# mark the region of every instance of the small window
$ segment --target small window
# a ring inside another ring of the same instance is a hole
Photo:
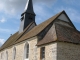
[[[29,44],[27,42],[24,47],[24,59],[29,59]]]
[[[2,60],[3,53],[1,53],[1,58]]]
[[[27,59],[29,56],[29,43],[27,46],[26,57]]]
[[[15,60],[16,56],[16,48],[14,46],[13,53],[13,60]]]
[[[8,60],[8,52],[6,50],[6,60]]]
[[[41,50],[41,59],[44,59],[45,57],[45,47],[42,47]]]

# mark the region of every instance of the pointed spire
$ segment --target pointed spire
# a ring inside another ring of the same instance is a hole
[[[27,0],[26,6],[24,10],[24,12],[26,12],[30,13],[35,14],[33,10],[33,5],[32,0]]]
[[[28,30],[27,31],[31,30],[35,26],[36,26],[35,17],[37,15],[34,13],[34,10],[33,10],[33,3],[32,3],[32,0],[27,0],[26,6],[23,13],[21,14],[21,19],[20,20],[21,20],[21,23],[20,23],[20,29],[19,29],[19,33],[23,32],[26,29],[26,27],[28,27]],[[30,25],[33,22],[33,24],[32,25]],[[29,25],[30,25],[30,26]],[[29,27],[28,26],[29,26]]]

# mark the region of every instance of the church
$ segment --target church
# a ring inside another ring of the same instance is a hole
[[[80,32],[79,32],[71,21],[70,19],[64,10],[63,11],[58,13],[45,21],[38,25],[36,24],[35,19],[36,14],[35,13],[33,8],[33,4],[32,0],[27,0],[27,3],[23,13],[22,12],[21,17],[20,21],[21,21],[19,30],[9,37],[5,43],[0,47],[0,60],[80,60]]]

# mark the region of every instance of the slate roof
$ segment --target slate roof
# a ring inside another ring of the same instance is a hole
[[[60,24],[55,24],[55,31],[52,33],[51,31],[53,31],[51,28],[50,32],[49,30],[43,39],[37,43],[37,47],[38,46],[50,43],[54,42],[58,42],[56,41],[61,42],[67,42],[71,43],[80,44],[80,32],[72,28],[65,26],[64,26]],[[56,37],[58,37],[54,39],[55,35],[53,33],[56,32]]]
[[[26,34],[23,36],[18,40],[15,42],[17,43],[30,38],[36,36],[38,34],[44,29],[53,21],[63,12],[65,11],[63,11],[50,18],[44,22],[40,24],[37,26],[36,26]]]
[[[67,41],[67,42],[72,42],[72,43],[80,43],[80,32],[77,31],[76,29],[71,29],[70,27],[62,26],[63,25],[55,24],[55,28],[57,33],[57,38],[55,39],[53,38],[53,34],[50,31],[52,31],[52,29],[46,33],[46,35],[44,36],[44,38],[41,40],[38,43],[37,45],[43,45],[43,44],[46,44],[51,42],[54,42],[54,41]],[[11,46],[20,42],[24,41],[25,40],[31,38],[38,35],[38,34],[41,33],[42,30],[45,29],[51,22],[54,22],[62,13],[65,13],[66,14],[65,11],[63,11],[50,18],[44,22],[36,26],[29,31],[29,32],[26,33],[26,31],[30,26],[33,22],[29,24],[29,26],[22,33],[19,34],[19,32],[17,32],[13,35],[2,45],[2,47],[0,48],[0,50],[2,50],[10,46]],[[68,35],[70,34],[71,35],[71,37],[70,36],[66,36],[66,34]],[[65,32],[67,31],[67,33],[64,33]],[[73,32],[71,33],[71,32]],[[74,38],[74,37],[76,37]],[[68,16],[67,16],[68,17]],[[75,28],[75,27],[74,27]],[[64,33],[64,34],[63,34]],[[74,35],[75,34],[75,35]],[[65,39],[65,40],[64,40]],[[73,41],[74,40],[74,41]]]
[[[78,44],[80,44],[80,32],[79,31],[69,27],[58,24],[56,24],[56,30],[58,39],[56,40],[60,41],[73,43]]]
[[[9,46],[14,40],[13,40],[18,34],[18,32],[16,32],[16,33],[9,37],[5,43],[1,46],[0,50],[1,50]]]

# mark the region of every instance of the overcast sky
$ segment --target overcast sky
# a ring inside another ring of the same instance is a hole
[[[57,13],[62,12],[60,11],[65,10],[68,15],[75,26],[80,32],[80,0],[33,0],[34,8],[34,10],[36,14],[36,23],[39,24],[44,21],[53,16]],[[21,14],[24,10],[27,0],[0,0],[0,45],[1,45],[7,40],[10,35],[15,33],[15,32],[19,30],[20,22]]]

